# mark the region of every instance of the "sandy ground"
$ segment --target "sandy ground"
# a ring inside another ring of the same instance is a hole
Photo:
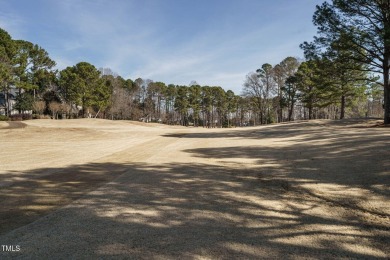
[[[372,127],[378,123],[374,120],[314,121],[246,128],[226,129],[187,128],[119,121],[88,120],[37,120],[15,123],[0,122],[0,259],[134,258],[139,259],[203,259],[266,258],[300,259],[339,258],[388,259],[390,254],[390,128]],[[5,252],[3,245],[14,246],[14,252]]]

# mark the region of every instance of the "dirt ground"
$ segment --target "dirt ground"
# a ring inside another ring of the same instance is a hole
[[[340,121],[320,120],[254,127],[226,129],[186,128],[134,122],[85,119],[81,120],[37,120],[9,123],[0,121],[0,259],[134,258],[139,259],[245,259],[268,258],[298,259],[339,258],[388,259],[390,254],[390,128],[378,126],[378,120],[344,120]],[[3,245],[14,246],[14,252],[5,252]]]

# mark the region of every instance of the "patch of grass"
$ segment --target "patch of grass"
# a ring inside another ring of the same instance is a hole
[[[9,121],[9,117],[4,115],[0,115],[0,121]]]

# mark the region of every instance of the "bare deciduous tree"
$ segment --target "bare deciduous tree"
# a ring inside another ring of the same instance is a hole
[[[52,102],[50,103],[49,104],[49,108],[52,113],[53,120],[54,119],[58,119],[58,113],[61,109],[61,104],[57,102]]]
[[[33,104],[33,110],[40,115],[43,114],[44,111],[46,107],[46,103],[43,101],[35,101]]]

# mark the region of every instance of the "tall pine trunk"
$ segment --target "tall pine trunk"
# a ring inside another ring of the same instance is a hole
[[[282,96],[281,91],[279,86],[278,92],[279,92],[278,96],[279,94],[278,101],[278,106],[277,110],[278,116],[278,123],[281,123],[283,119],[283,111],[281,103],[282,101]]]
[[[384,90],[384,109],[385,107],[384,116],[384,123],[386,124],[390,124],[390,88],[389,84],[386,84]]]
[[[5,105],[4,103],[5,110],[5,114],[6,116],[10,116],[10,107],[9,103],[10,105],[9,95],[9,91],[8,87],[5,87],[3,91],[5,100]]]
[[[385,31],[384,40],[384,45],[383,66],[383,70],[384,90],[384,124],[390,124],[390,95],[389,76],[389,72],[390,50],[390,23],[388,19],[387,19],[385,24],[384,25],[384,33]]]
[[[389,74],[388,61],[384,62],[384,67],[383,69],[384,73],[383,77],[384,75],[384,123],[386,124],[390,124],[390,93],[389,78]]]
[[[390,124],[390,95],[389,76],[389,66],[390,50],[388,51],[386,51],[385,58],[383,62],[383,78],[384,98],[384,123],[386,124]]]
[[[309,120],[313,119],[313,109],[311,104],[308,108],[308,118]]]
[[[341,100],[340,119],[344,119],[345,115],[345,95],[342,95]]]
[[[293,115],[294,106],[294,102],[291,102],[291,104],[289,110],[288,117],[288,121],[292,121]]]

